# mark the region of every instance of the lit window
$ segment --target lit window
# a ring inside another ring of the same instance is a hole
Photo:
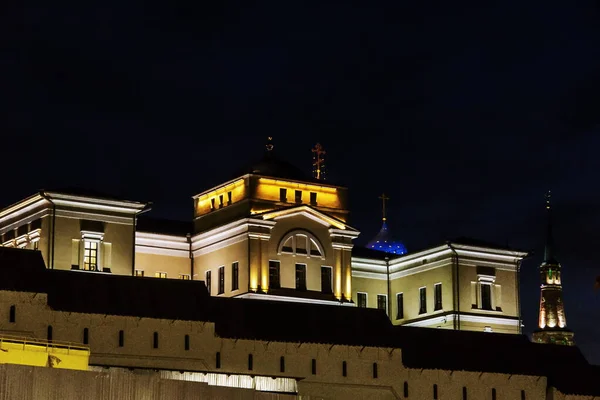
[[[98,264],[98,248],[99,242],[95,241],[85,240],[84,243],[84,260],[83,264],[84,270],[95,271],[99,271]]]
[[[188,274],[180,274],[179,277],[182,280],[190,280],[190,275]]]
[[[165,272],[156,272],[155,275],[156,278],[167,278],[167,273]]]
[[[139,277],[143,277],[144,275],[144,270],[136,269],[135,272],[135,276]]]

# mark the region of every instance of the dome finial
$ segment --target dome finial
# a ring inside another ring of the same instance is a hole
[[[385,193],[381,193],[383,194],[378,198],[382,200],[382,221],[385,222],[386,220],[386,200],[389,200],[389,196],[388,198]]]
[[[271,151],[273,150],[274,146],[272,142],[272,138],[273,139],[270,135],[267,139],[266,150],[270,152]]]

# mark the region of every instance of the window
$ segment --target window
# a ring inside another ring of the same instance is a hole
[[[285,360],[284,356],[281,356],[280,359],[280,372],[283,373],[285,372]]]
[[[419,314],[422,314],[427,312],[426,299],[426,287],[423,287],[419,289]]]
[[[387,297],[386,295],[378,294],[377,297],[377,308],[381,310],[383,310],[387,312]]]
[[[306,290],[306,265],[304,264],[296,264],[296,289],[299,290]]]
[[[287,202],[287,189],[283,188],[280,188],[280,201],[283,202]]]
[[[191,278],[189,274],[180,274],[179,277],[182,280],[190,280]]]
[[[437,384],[434,384],[433,387],[433,398],[434,400],[438,400],[438,388]]]
[[[223,195],[219,195],[219,206],[221,209],[224,205],[224,200]]]
[[[50,324],[47,328],[47,341],[52,342],[53,338],[53,328]]]
[[[468,399],[467,394],[467,388],[465,387],[464,386],[462,390],[463,396],[463,400],[467,400]]]
[[[491,392],[492,398],[492,400],[496,400],[497,399],[496,394],[496,389],[494,388],[493,387]]]
[[[95,241],[85,240],[84,243],[84,258],[83,269],[91,271],[98,271],[98,248],[99,242]]]
[[[492,310],[491,297],[491,285],[489,284],[483,284],[482,283],[481,288],[482,309],[487,310]]]
[[[15,323],[16,321],[16,307],[15,305],[11,305],[9,311],[9,322],[11,323]]]
[[[325,255],[324,250],[319,240],[311,233],[305,230],[295,230],[290,232],[283,237],[279,243],[277,251],[279,255],[282,253],[294,255],[299,254],[303,256],[314,257],[318,257],[324,259]]]
[[[357,293],[357,306],[361,308],[366,308],[367,306],[367,293]]]
[[[156,272],[155,275],[156,278],[160,278],[165,279],[167,278],[167,273],[165,272]]]
[[[434,303],[435,303],[434,307],[434,311],[441,310],[442,308],[442,283],[438,283],[434,285]]]
[[[120,329],[118,339],[119,343],[119,347],[124,347],[124,331]]]
[[[345,361],[343,361],[342,366],[342,374],[345,378],[347,375],[347,362]]]
[[[154,332],[153,335],[153,348],[156,349],[158,348],[158,338],[159,340],[158,332]]]
[[[253,370],[253,356],[254,355],[250,354],[248,356],[248,370]]]
[[[279,289],[280,287],[280,262],[278,261],[269,261],[269,288],[272,289]]]
[[[310,204],[313,205],[317,205],[317,193],[315,192],[310,192]]]
[[[403,293],[398,293],[397,296],[397,312],[396,319],[403,319],[404,317],[404,310],[403,297]]]
[[[317,363],[316,359],[312,359],[311,364],[311,371],[313,375],[316,375],[317,373]]]
[[[209,296],[211,293],[211,271],[209,270],[210,271],[206,271],[205,280],[205,282]]]
[[[223,294],[225,290],[224,291],[225,277],[225,271],[224,266],[220,266],[218,270],[218,279],[219,277],[218,286],[218,294]]]
[[[408,382],[405,381],[403,387],[403,394],[405,398],[408,398],[409,394]]]
[[[220,369],[221,367],[221,356],[220,352],[217,352],[216,354],[215,365],[217,369]]]
[[[298,190],[296,190],[295,193],[295,202],[297,203],[301,203],[302,201],[302,191]]]
[[[136,269],[135,272],[135,276],[139,277],[143,277],[144,275],[144,270]]]
[[[187,351],[189,351],[190,347],[190,338],[188,334],[187,333],[184,337],[184,349]]]
[[[322,266],[321,269],[321,292],[327,294],[331,294],[332,292],[332,268],[330,267]]]
[[[86,326],[83,331],[83,344],[89,344],[89,330]]]
[[[232,291],[240,289],[239,288],[239,264],[238,262],[234,262],[233,264],[232,262],[232,278],[231,289]]]
[[[228,198],[227,203],[227,205],[231,205],[232,203],[232,192],[230,191],[228,192],[227,193]]]
[[[378,367],[377,363],[373,363],[372,370],[373,378],[376,379],[378,378]]]
[[[521,390],[521,400],[526,400],[526,397],[525,390]]]
[[[215,208],[215,198],[211,198],[211,210],[214,210]]]

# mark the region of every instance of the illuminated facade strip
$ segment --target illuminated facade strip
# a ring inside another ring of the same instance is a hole
[[[5,209],[0,212],[0,224],[4,223],[10,219],[17,218],[23,216],[25,216],[35,210],[40,207],[48,207],[50,203],[44,199],[40,196],[36,196],[35,198],[27,199],[23,201]]]
[[[182,237],[150,233],[142,232],[136,232],[136,245],[142,246],[155,247],[159,247],[168,249],[189,251],[189,243],[186,237]]]
[[[228,187],[233,187],[238,186],[242,184],[244,184],[245,179],[249,177],[251,175],[247,174],[246,174],[242,176],[231,180],[224,183],[202,192],[196,195],[192,196],[193,199],[198,199],[198,198],[211,193],[211,192],[215,192],[221,189],[224,189]]]
[[[325,226],[333,226],[341,230],[345,230],[348,229],[352,231],[357,231],[348,227],[344,224],[326,215],[307,206],[300,206],[289,209],[286,209],[270,212],[263,214],[264,220],[274,219],[274,220],[286,217],[301,215],[311,219]]]
[[[484,253],[501,257],[512,259],[517,259],[526,257],[528,253],[514,250],[498,249],[488,248],[490,247],[477,246],[458,244],[452,244],[452,247],[459,251],[472,251],[478,253]]]
[[[380,280],[387,280],[387,273],[379,273],[363,271],[360,271],[352,269],[352,270],[351,274],[352,278],[362,278]]]
[[[475,267],[478,266],[489,266],[495,268],[496,270],[500,270],[514,272],[517,268],[517,264],[497,263],[485,260],[479,260],[476,262],[469,262],[473,260],[463,261],[461,258],[460,265]]]
[[[457,249],[456,251],[459,257],[463,256],[467,257],[488,259],[501,260],[507,262],[515,263],[524,257],[523,256],[519,257],[508,255],[497,254],[485,251],[470,251]]]
[[[98,211],[103,211],[120,213],[129,214],[135,214],[141,210],[140,208],[126,207],[121,207],[94,203],[81,201],[63,200],[56,199],[52,201],[58,206],[70,207],[77,208],[93,210]]]
[[[46,192],[45,194],[53,200],[57,205],[60,201],[66,204],[84,204],[91,207],[100,206],[109,207],[114,210],[127,210],[121,212],[135,212],[140,211],[146,207],[146,204],[132,201],[116,200],[101,198],[90,196],[83,196],[60,193],[52,192]]]
[[[390,268],[399,269],[412,265],[418,264],[422,264],[424,260],[441,257],[452,254],[452,252],[446,245],[431,249],[428,251],[424,251],[416,254],[411,257],[410,255],[391,260],[389,261]]]
[[[59,217],[74,219],[82,219],[98,221],[111,223],[125,225],[133,225],[133,217],[126,217],[110,215],[76,211],[64,210],[56,209],[56,216]]]
[[[332,300],[326,300],[310,299],[294,297],[282,296],[271,295],[265,294],[249,293],[245,293],[234,297],[238,298],[253,299],[263,300],[278,301],[300,303],[306,303],[328,305],[341,306],[350,306],[354,308],[355,304],[346,302],[343,303],[338,301]]]
[[[243,242],[248,240],[248,235],[244,232],[237,235],[213,244],[197,249],[193,250],[193,256],[195,257],[215,251],[232,245],[238,243]]]
[[[135,250],[136,253],[144,254],[148,254],[168,256],[184,258],[189,258],[189,250],[180,250],[168,248],[157,247],[138,245],[136,243]]]
[[[477,316],[461,314],[460,319],[461,322],[466,322],[488,324],[492,325],[517,326],[519,325],[519,318],[504,318],[481,316]],[[405,323],[403,326],[423,327],[435,326],[450,322],[454,322],[457,318],[458,314],[453,313],[440,316],[433,316],[433,317],[418,321]]]
[[[44,217],[49,215],[49,209],[44,209],[25,217],[8,225],[5,226],[0,229],[0,235],[15,229],[21,226],[32,222],[36,220]]]
[[[192,237],[192,248],[194,249],[218,242],[222,240],[240,233],[248,231],[250,227],[255,226],[257,227],[270,229],[275,225],[275,221],[266,221],[250,218],[245,218],[196,235]]]

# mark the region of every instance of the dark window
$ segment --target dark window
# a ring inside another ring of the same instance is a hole
[[[381,310],[383,310],[387,312],[387,296],[385,295],[377,295],[377,308]]]
[[[312,205],[316,205],[317,203],[317,193],[315,192],[310,192],[310,204]]]
[[[269,288],[274,289],[279,289],[280,287],[280,265],[279,261],[269,261]]]
[[[50,343],[53,339],[53,328],[50,324],[47,328],[47,339]]]
[[[119,343],[119,347],[124,347],[124,332],[125,331],[121,330],[119,332],[119,338],[118,336]]]
[[[317,371],[317,363],[316,359],[312,359],[311,366],[311,371],[313,375],[316,375]]]
[[[482,309],[486,310],[490,310],[492,309],[491,300],[491,285],[487,284],[482,284],[481,286],[482,308]]]
[[[218,279],[219,277],[218,286],[218,294],[223,294],[224,292],[225,276],[225,272],[224,267],[219,267],[218,272]]]
[[[497,396],[496,398],[496,389],[494,388],[492,388],[492,393],[491,391],[492,396],[492,400],[496,400]]]
[[[433,387],[433,398],[434,400],[438,400],[438,388],[437,384],[434,384]]]
[[[321,289],[322,293],[331,294],[332,292],[332,268],[328,267],[323,267],[322,265],[321,270]]]
[[[16,307],[15,305],[11,305],[10,307],[9,314],[9,322],[11,323],[15,323],[16,319]]]
[[[405,398],[408,398],[409,394],[409,391],[408,382],[405,381],[403,387],[403,393]]]
[[[281,356],[280,359],[280,372],[283,373],[285,372],[285,360],[284,356]]]
[[[467,392],[467,388],[465,387],[464,386],[462,390],[463,396],[463,400],[467,400],[468,399]]]
[[[254,355],[250,354],[248,356],[248,370],[253,370],[253,356]]]
[[[187,352],[190,348],[190,339],[189,335],[186,334],[184,337],[184,348]]]
[[[403,319],[404,317],[404,310],[403,297],[403,293],[398,293],[397,296],[397,314],[396,319]]]
[[[154,332],[153,335],[153,348],[156,349],[158,348],[158,338],[159,340],[158,332]]]
[[[441,310],[442,308],[442,287],[441,283],[434,285],[434,304],[435,302],[434,310]]]
[[[211,198],[211,209],[214,210],[215,208],[215,198]]]
[[[232,262],[232,291],[234,290],[238,290],[239,288],[239,264],[238,262],[234,262],[233,264]]]
[[[302,201],[302,191],[296,190],[295,193],[295,202],[297,203],[301,203]]]
[[[231,205],[232,203],[232,192],[230,191],[231,192],[227,192],[228,200],[227,205]]]
[[[345,378],[347,375],[347,362],[345,361],[343,361],[342,366],[342,374]]]
[[[367,306],[367,294],[365,293],[357,293],[357,306],[361,308],[366,308]]]
[[[206,271],[206,274],[205,281],[209,296],[211,293],[211,281],[212,283],[211,276],[211,271]]]
[[[223,195],[220,195],[219,198],[219,206],[222,207],[223,207],[224,203],[224,200]]]
[[[525,390],[521,390],[521,400],[526,400],[526,397]]]
[[[373,371],[372,369],[373,377],[374,379],[378,378],[378,367],[377,363],[373,363]]]
[[[287,202],[287,189],[283,188],[280,188],[280,201],[283,202]]]
[[[419,289],[419,293],[420,299],[419,303],[420,305],[419,310],[419,314],[422,314],[427,312],[426,299],[426,288],[424,287]]]
[[[88,328],[84,328],[83,333],[83,344],[89,344],[89,330]]]
[[[221,356],[220,352],[218,352],[216,353],[216,357],[215,364],[217,369],[220,369],[221,367]]]
[[[306,265],[302,264],[296,264],[296,289],[299,290],[306,290]]]

